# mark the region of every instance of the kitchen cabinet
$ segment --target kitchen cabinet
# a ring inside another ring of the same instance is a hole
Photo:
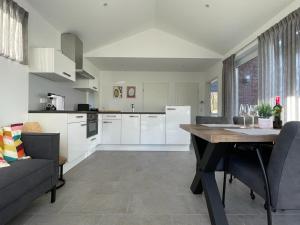
[[[98,114],[98,145],[102,144],[102,133],[103,127],[102,129],[103,125],[103,118],[102,114]]]
[[[141,115],[141,144],[165,144],[165,119],[165,115],[157,114],[143,114],[145,115]]]
[[[123,114],[122,117],[122,125],[121,140],[121,144],[140,144],[140,122],[141,118],[139,114]]]
[[[102,144],[121,144],[121,128],[122,126],[121,115],[109,114],[105,114],[103,115],[102,128]]]
[[[191,107],[189,106],[166,106],[166,144],[183,145],[189,145],[190,143],[190,134],[182,129],[180,128],[180,124],[190,124],[191,122]]]
[[[81,157],[86,156],[84,155],[88,153],[87,145],[88,143],[86,137],[86,126],[87,126],[86,122],[79,122],[75,123],[72,123],[68,124],[68,150],[69,148],[68,156],[68,161],[73,161]]]
[[[62,52],[53,48],[31,48],[29,55],[29,72],[32,74],[38,75],[53,81],[76,81],[75,68],[75,62],[74,62],[64,55],[63,56]]]
[[[77,79],[74,85],[73,84],[73,88],[84,91],[87,91],[98,92],[99,88],[98,79],[96,75],[95,78],[96,79]]]

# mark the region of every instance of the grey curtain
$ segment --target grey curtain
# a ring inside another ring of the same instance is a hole
[[[0,0],[0,55],[6,57],[24,64],[27,64],[28,50],[28,14],[25,10],[12,0]]]
[[[258,45],[259,57],[259,101],[275,104],[275,96],[281,96],[283,107],[284,105],[283,117],[283,121],[300,120],[300,8],[289,15],[277,24],[258,37],[259,47]]]
[[[225,118],[227,122],[232,123],[233,119],[233,116],[235,116],[237,112],[237,108],[236,97],[237,96],[236,91],[236,85],[235,64],[235,55],[231,55],[231,56],[223,61],[223,74],[222,72],[223,78],[223,115]]]

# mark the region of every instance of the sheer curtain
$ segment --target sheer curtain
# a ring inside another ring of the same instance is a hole
[[[281,96],[283,107],[284,105],[283,120],[285,121],[300,120],[300,8],[289,15],[277,24],[258,37],[259,45],[259,69],[260,67],[259,76],[259,98],[260,102],[267,102],[275,105],[275,96]]]
[[[235,55],[231,55],[231,56],[223,61],[223,114],[227,121],[227,122],[232,123],[233,119],[233,116],[235,116],[237,112],[236,111],[236,86],[235,65]]]
[[[24,64],[27,64],[28,40],[28,14],[25,10],[12,0],[0,0],[0,55],[6,57]]]

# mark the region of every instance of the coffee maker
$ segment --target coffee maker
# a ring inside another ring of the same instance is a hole
[[[64,107],[65,98],[64,96],[56,95],[58,94],[48,93],[47,97],[47,101],[46,110],[52,111],[59,110],[64,110],[65,105]]]

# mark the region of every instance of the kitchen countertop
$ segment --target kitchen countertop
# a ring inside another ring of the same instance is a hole
[[[66,110],[62,111],[62,110],[57,111],[39,110],[29,110],[29,113],[59,113],[76,114],[90,113],[107,114],[165,114],[165,112],[131,112],[109,111],[102,111],[98,112],[94,111],[82,111]]]

